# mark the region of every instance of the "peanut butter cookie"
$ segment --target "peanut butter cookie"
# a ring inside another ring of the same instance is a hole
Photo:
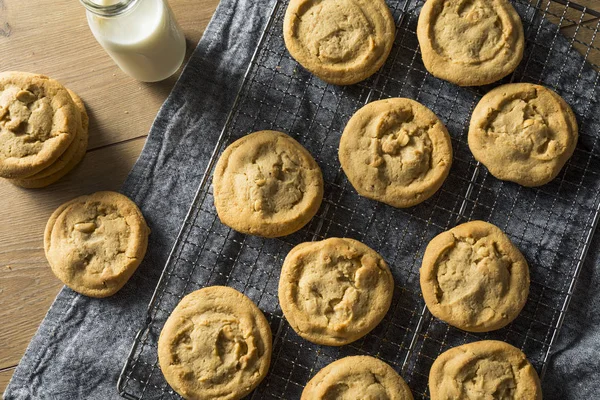
[[[518,14],[508,0],[428,0],[423,6],[419,16],[417,34],[425,67],[434,76],[462,86],[485,85],[499,80],[515,70],[522,58],[524,47],[524,36],[522,23]]]
[[[354,114],[345,128],[340,141],[339,157],[342,167],[350,182],[360,195],[401,208],[413,206],[432,196],[441,186],[448,174],[452,163],[452,149],[450,137],[445,127],[432,111],[414,100],[402,98],[392,98],[369,103]]]
[[[430,400],[502,399],[507,400],[542,400],[542,394],[539,377],[523,352],[516,348],[504,342],[491,340],[484,340],[455,347],[441,354],[432,365],[429,376]]]
[[[177,306],[167,320],[161,332],[158,342],[158,358],[160,367],[166,380],[173,389],[187,400],[213,399],[218,400],[234,400],[242,398],[252,391],[266,376],[270,363],[272,348],[272,336],[268,322],[260,310],[248,297],[230,287],[214,286],[201,289],[186,295]]]
[[[413,400],[412,393],[405,382],[392,367],[380,360],[369,356],[349,356],[336,361],[321,369],[308,383],[302,393],[301,400],[318,400],[329,399],[344,400],[367,399],[390,400]]]
[[[216,165],[213,180],[215,206],[221,222],[240,232],[267,237],[276,237],[288,235],[300,229],[315,215],[319,208],[323,197],[323,180],[321,170],[308,151],[292,138],[280,132],[272,131],[260,131],[248,135],[236,141],[226,148]]]
[[[302,243],[291,250],[284,262],[279,283],[279,300],[283,313],[294,330],[305,339],[318,344],[339,346],[353,342],[370,332],[383,318],[390,307],[394,288],[393,278],[387,265],[379,254],[361,242],[347,238],[330,238],[322,241]]]
[[[77,292],[92,297],[107,297],[121,289],[140,264],[146,252],[149,231],[141,212],[134,202],[125,196],[115,192],[98,192],[93,194],[76,198],[60,206],[51,216],[46,226],[44,238],[44,246],[46,257],[55,275],[66,285]]]
[[[66,150],[53,164],[41,171],[33,175],[26,178],[18,179],[9,179],[10,182],[18,186],[29,188],[39,188],[47,186],[57,181],[73,169],[83,158],[86,153],[88,142],[88,135],[89,119],[83,102],[80,97],[70,90],[67,89],[77,107],[81,114],[81,125],[77,130],[76,137]]]
[[[384,63],[392,49],[395,33],[395,23],[390,11],[384,0],[291,0],[286,11],[283,26],[285,44],[291,55],[306,69],[326,82],[338,85],[350,85],[363,80],[375,73]]]
[[[45,76],[20,72],[0,72],[0,176],[7,178],[24,178],[35,174],[50,166],[61,156],[73,141],[81,124],[80,113],[68,92],[60,83]]]
[[[573,112],[567,103],[557,94],[551,90],[542,86],[528,83],[514,83],[500,86],[487,93],[475,107],[471,119],[468,136],[468,144],[475,158],[487,167],[490,173],[498,179],[511,181],[529,187],[544,185],[554,179],[574,152],[578,137],[578,126]]]
[[[436,317],[460,329],[475,332],[485,332],[502,328],[516,318],[525,304],[529,290],[529,270],[525,258],[504,233],[496,226],[483,221],[472,221],[457,226],[440,234],[431,240],[425,251],[420,272],[420,283],[424,299],[430,312]]]

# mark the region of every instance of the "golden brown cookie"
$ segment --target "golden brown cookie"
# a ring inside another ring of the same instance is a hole
[[[349,85],[363,80],[375,73],[385,62],[392,48],[395,34],[395,23],[390,11],[384,0],[291,0],[286,11],[283,26],[283,33],[286,46],[291,55],[306,69],[326,82],[338,85]]]
[[[368,399],[389,400],[412,400],[413,396],[405,381],[398,375],[394,369],[381,360],[368,356],[349,356],[336,361],[321,369],[308,383],[302,393],[301,400],[323,400],[327,399],[344,400]]]
[[[47,186],[57,181],[64,176],[80,163],[86,153],[88,142],[88,135],[89,119],[83,102],[80,97],[70,90],[67,89],[77,107],[81,113],[81,127],[77,129],[76,137],[66,150],[53,164],[41,171],[33,175],[26,178],[18,179],[9,179],[10,182],[18,186],[26,188],[39,188]]]
[[[485,332],[502,328],[516,318],[525,304],[529,290],[529,270],[525,258],[504,233],[496,226],[483,221],[472,221],[457,226],[440,234],[431,240],[425,251],[420,272],[420,283],[424,299],[430,312],[436,317],[458,328],[473,332]]]
[[[542,395],[539,377],[523,352],[516,348],[504,342],[491,340],[484,340],[455,347],[441,354],[432,365],[429,376],[430,400],[494,399],[511,400],[542,400]]]
[[[248,135],[236,141],[226,148],[216,165],[213,180],[215,206],[221,222],[240,232],[267,237],[277,237],[290,234],[302,228],[318,211],[323,197],[323,180],[321,170],[308,151],[292,138],[280,132],[272,131],[259,131]]]
[[[44,76],[20,72],[0,72],[0,176],[7,178],[24,178],[35,174],[50,166],[62,155],[74,139],[81,124],[80,113],[66,89],[56,81]]]
[[[361,242],[347,238],[330,238],[322,241],[302,243],[291,250],[284,261],[279,282],[279,300],[283,313],[294,330],[305,339],[318,344],[338,346],[350,343],[362,337],[372,330],[384,317],[390,306],[394,289],[394,281],[388,266],[379,254]]]
[[[44,238],[44,246],[46,257],[55,275],[66,285],[77,292],[92,297],[107,297],[117,292],[127,281],[135,271],[145,255],[148,241],[149,230],[141,212],[134,202],[119,193],[106,191],[78,197],[62,205],[52,214],[47,223]]]
[[[266,319],[260,310],[248,297],[230,287],[214,286],[200,289],[185,296],[177,306],[167,320],[161,332],[158,343],[158,358],[160,367],[166,380],[173,389],[187,400],[213,399],[218,400],[234,400],[242,398],[249,393],[261,382],[268,372],[272,349],[272,337],[270,328]]]
[[[452,163],[452,147],[449,135],[445,127],[432,111],[414,100],[403,98],[392,98],[369,103],[354,114],[345,128],[340,141],[339,156],[342,167],[350,182],[360,195],[400,208],[413,206],[432,196],[441,186],[448,174]]]
[[[497,81],[515,70],[522,58],[524,47],[524,35],[521,19],[508,0],[476,0],[472,1],[454,0],[428,0],[421,9],[417,29],[417,35],[425,67],[434,76],[462,86],[472,86],[488,84]]]
[[[566,102],[557,94],[551,90],[542,86],[528,83],[514,83],[500,86],[487,93],[475,107],[471,119],[468,136],[468,144],[475,158],[487,167],[490,173],[498,179],[511,181],[527,187],[544,185],[554,179],[574,152],[578,137],[578,128],[574,113]]]

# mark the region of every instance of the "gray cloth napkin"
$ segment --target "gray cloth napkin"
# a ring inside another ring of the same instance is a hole
[[[101,300],[84,297],[66,288],[61,291],[29,346],[4,395],[4,399],[117,399],[116,383],[136,333],[141,326],[149,300],[201,178],[218,136],[233,102],[272,6],[271,1],[222,0],[202,39],[169,97],[159,112],[142,153],[121,190],[139,205],[152,230],[147,256],[129,283],[115,296]],[[600,344],[600,293],[596,290],[600,282],[600,242],[595,238],[581,277],[544,384],[544,399],[587,399],[600,398],[599,360]],[[596,99],[591,113],[600,114],[598,89],[590,84],[590,92],[581,95],[592,96]],[[579,68],[581,57],[574,51],[565,68]],[[593,71],[585,69],[590,83],[599,78]],[[569,43],[560,38],[563,47]]]

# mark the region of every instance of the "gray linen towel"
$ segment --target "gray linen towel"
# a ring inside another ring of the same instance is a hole
[[[29,346],[4,395],[4,399],[117,399],[116,382],[135,335],[142,323],[148,303],[172,245],[197,188],[206,165],[242,80],[272,6],[271,1],[222,0],[213,18],[175,87],[157,116],[144,149],[121,191],[140,206],[152,230],[147,257],[129,283],[115,296],[100,300],[81,296],[66,288],[61,291]],[[544,384],[544,399],[600,399],[599,357],[600,349],[600,270],[600,242],[595,238],[586,263]],[[600,115],[600,92],[593,83],[599,79],[593,71],[585,69],[590,91],[580,95],[595,98],[590,114]],[[569,67],[578,68],[581,57],[573,50]],[[593,145],[589,150],[598,151]]]

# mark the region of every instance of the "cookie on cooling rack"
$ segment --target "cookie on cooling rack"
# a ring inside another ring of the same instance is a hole
[[[51,215],[46,226],[44,238],[44,246],[46,257],[55,275],[66,285],[77,292],[92,297],[107,297],[121,289],[140,264],[147,249],[149,230],[141,212],[134,202],[122,194],[106,191],[78,197],[62,205]]]
[[[529,270],[525,258],[504,233],[496,226],[483,221],[472,221],[457,226],[440,234],[431,240],[425,251],[420,272],[420,285],[427,307],[434,316],[460,329],[473,332],[485,332],[502,328],[516,318],[525,304],[529,290]]]
[[[307,150],[291,137],[281,132],[265,130],[252,133],[234,142],[226,148],[216,165],[213,180],[215,206],[221,222],[240,232],[266,237],[276,237],[288,235],[302,228],[318,211],[323,197],[323,178],[320,168]]]
[[[542,400],[542,394],[539,377],[524,353],[517,348],[500,341],[484,340],[455,347],[441,354],[432,365],[429,376],[429,387],[431,400],[463,399],[464,398],[522,400]]]
[[[89,118],[84,104],[81,98],[69,89],[67,90],[80,113],[81,123],[78,127],[75,139],[52,165],[33,175],[19,179],[8,179],[13,184],[27,188],[39,188],[47,186],[55,182],[61,178],[74,168],[83,158],[86,152],[88,143],[88,136]]]
[[[544,185],[555,178],[573,153],[578,139],[578,126],[573,112],[568,104],[557,94],[551,90],[542,86],[528,83],[514,83],[500,86],[487,93],[475,107],[471,119],[468,136],[468,144],[475,158],[487,167],[490,173],[498,179],[511,181],[527,187]]]
[[[391,366],[381,360],[368,356],[349,356],[333,362],[322,369],[308,382],[301,395],[301,400],[334,399],[378,399],[401,400],[413,400],[413,395],[405,382]]]
[[[462,86],[472,86],[488,84],[503,78],[514,70],[522,59],[524,47],[524,36],[522,23],[518,14],[508,0],[479,0],[467,2],[460,0],[427,0],[422,8],[418,19],[417,34],[425,67],[434,76]]]
[[[67,90],[59,82],[42,75],[11,71],[0,73],[0,176],[7,178],[25,178],[33,175],[52,165],[65,151],[74,140],[81,125],[80,113]]]
[[[395,33],[395,23],[390,11],[384,0],[291,0],[286,11],[283,26],[283,33],[286,46],[291,55],[306,69],[326,82],[338,85],[350,85],[363,80],[375,73],[384,63],[392,49]]]
[[[279,284],[279,300],[283,313],[294,330],[303,338],[317,344],[340,346],[350,343],[364,336],[380,323],[390,307],[394,288],[394,281],[388,266],[379,254],[361,242],[347,238],[330,238],[322,241],[302,243],[293,248],[287,256],[283,264]]]
[[[432,196],[441,186],[448,174],[452,163],[452,149],[450,137],[444,125],[431,110],[414,100],[403,98],[391,98],[370,103],[360,109],[352,116],[344,130],[340,141],[339,154],[341,165],[350,182],[360,195],[400,208],[413,206]]]
[[[161,370],[170,386],[185,399],[220,399],[234,400],[242,398],[252,391],[265,377],[269,368],[272,350],[272,335],[268,322],[258,307],[246,296],[232,288],[220,286],[214,286],[201,289],[186,295],[177,306],[167,320],[161,332],[158,342],[158,359]]]

